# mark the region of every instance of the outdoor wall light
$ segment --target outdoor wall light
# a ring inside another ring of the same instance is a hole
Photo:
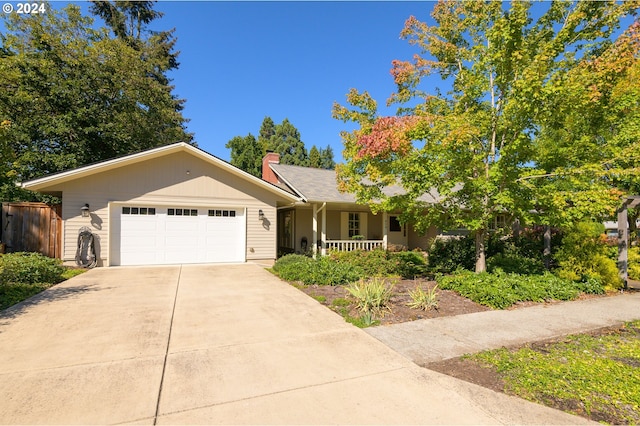
[[[88,203],[85,204],[85,205],[80,208],[82,217],[86,217],[85,218],[90,216],[90,207]]]
[[[260,209],[259,212],[259,220],[262,221],[263,221],[265,217],[264,218],[264,213],[262,209]]]

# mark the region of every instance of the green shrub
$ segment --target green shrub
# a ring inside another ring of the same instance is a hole
[[[427,265],[425,258],[421,252],[409,251],[403,251],[397,252],[388,253],[389,260],[392,264],[393,275],[398,275],[404,278],[414,278],[417,276],[422,276],[426,273]]]
[[[374,317],[382,315],[387,306],[392,295],[394,284],[389,284],[382,278],[377,277],[370,280],[360,280],[348,285],[347,289],[351,295],[355,298],[357,307],[364,315],[368,315],[365,319],[373,320]]]
[[[537,225],[539,226],[527,227],[522,229],[517,240],[513,242],[518,254],[525,257],[542,261],[544,260],[543,254],[544,250],[544,235],[546,230],[545,226]],[[550,245],[553,262],[553,256],[557,251],[561,245],[563,234],[558,228],[551,227],[551,247]]]
[[[640,247],[631,247],[628,251],[628,275],[629,279],[636,280],[640,280]]]
[[[332,252],[329,257],[333,260],[341,264],[349,265],[360,268],[366,276],[372,277],[377,276],[389,276],[394,274],[394,265],[389,261],[387,251],[380,249],[370,251],[360,250],[356,250],[344,252]]]
[[[14,305],[49,288],[53,284],[45,283],[36,283],[32,284],[18,283],[0,283],[0,311]]]
[[[429,268],[433,271],[442,272],[451,272],[460,268],[471,270],[475,269],[475,241],[473,237],[467,235],[467,237],[444,239],[438,238],[434,240],[430,247],[428,261]]]
[[[604,294],[605,290],[603,285],[601,279],[594,277],[588,277],[583,281],[575,283],[576,288],[580,291],[587,294]]]
[[[559,277],[579,282],[594,278],[600,280],[605,287],[611,289],[621,288],[622,282],[618,275],[616,262],[609,257],[610,250],[606,243],[606,238],[603,232],[605,227],[600,223],[578,222],[566,232],[562,245],[555,257],[558,262],[559,268],[555,271]]]
[[[345,264],[341,264],[326,257],[321,257],[316,260],[302,256],[297,255],[297,259],[289,259],[273,268],[282,279],[289,281],[300,281],[307,285],[311,284],[324,285],[338,285],[356,281],[362,277],[363,273],[362,269]]]
[[[487,268],[490,273],[498,269],[500,269],[506,273],[527,274],[542,274],[545,270],[543,262],[539,259],[525,257],[516,253],[509,253],[505,254],[499,253],[487,259]]]
[[[44,283],[53,284],[63,281],[62,275],[66,269],[62,265],[61,260],[47,257],[37,253],[20,252],[0,255],[0,284],[15,283],[29,284]]]
[[[548,272],[542,275],[527,275],[507,274],[503,272],[493,273],[483,273],[477,274],[467,271],[454,275],[437,277],[438,286],[442,289],[453,290],[477,303],[499,309],[504,309],[520,301],[528,301],[541,302],[549,300],[570,300],[574,299],[580,294],[583,284],[560,278]],[[592,281],[587,288],[592,292],[596,292],[597,283]]]
[[[312,260],[311,258],[303,255],[293,254],[289,254],[279,258],[273,265],[272,270],[277,273],[281,267],[292,264],[306,263]]]

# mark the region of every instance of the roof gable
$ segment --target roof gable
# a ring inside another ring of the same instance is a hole
[[[272,184],[254,176],[203,150],[183,142],[164,146],[141,152],[97,163],[23,182],[21,187],[36,191],[44,191],[49,190],[57,185],[89,176],[95,174],[111,170],[179,152],[186,152],[211,164],[221,168],[256,185],[293,201],[299,201],[298,197]]]

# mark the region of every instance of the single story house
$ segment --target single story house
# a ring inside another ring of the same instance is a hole
[[[75,261],[79,232],[87,228],[93,233],[98,266],[175,264],[182,263],[273,262],[278,256],[287,253],[319,252],[324,255],[327,250],[373,249],[377,247],[428,248],[428,242],[439,233],[434,227],[425,236],[398,221],[398,214],[386,213],[373,214],[369,206],[356,203],[354,195],[338,192],[335,171],[279,164],[279,154],[269,153],[263,158],[263,179],[258,178],[194,146],[184,143],[177,143],[24,182],[24,188],[57,196],[62,199],[62,258],[66,263]]]
[[[98,266],[261,261],[273,262],[277,254],[277,210],[299,203],[299,197],[275,185],[253,176],[202,150],[186,143],[177,143],[35,179],[21,184],[25,188],[62,197],[62,259],[66,262],[74,262],[78,243],[78,233],[87,226],[94,235]]]
[[[431,227],[426,234],[419,233],[409,224],[402,225],[398,219],[398,214],[383,212],[374,215],[369,206],[356,203],[354,194],[342,193],[337,189],[335,170],[329,170],[279,164],[279,154],[269,152],[263,159],[262,178],[296,195],[299,199],[295,204],[278,207],[278,249],[280,254],[289,253],[300,253],[316,250],[323,254],[328,250],[372,249],[378,247],[388,248],[427,249],[430,241],[440,233],[435,227]],[[436,202],[437,195],[428,193],[424,196],[426,202]],[[392,192],[401,188],[388,188]]]

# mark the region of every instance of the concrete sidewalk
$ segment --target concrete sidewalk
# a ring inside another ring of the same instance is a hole
[[[155,267],[97,268],[50,289],[20,305],[0,313],[0,424],[436,424],[584,424],[587,420],[483,388],[420,367],[297,290],[254,264],[234,265],[202,265]]]
[[[640,319],[640,292],[635,291],[608,297],[597,298],[580,301],[562,302],[510,310],[480,312],[457,316],[428,319],[379,327],[367,328],[366,332],[418,364],[422,365],[484,350],[515,346],[616,325],[632,320]]]

